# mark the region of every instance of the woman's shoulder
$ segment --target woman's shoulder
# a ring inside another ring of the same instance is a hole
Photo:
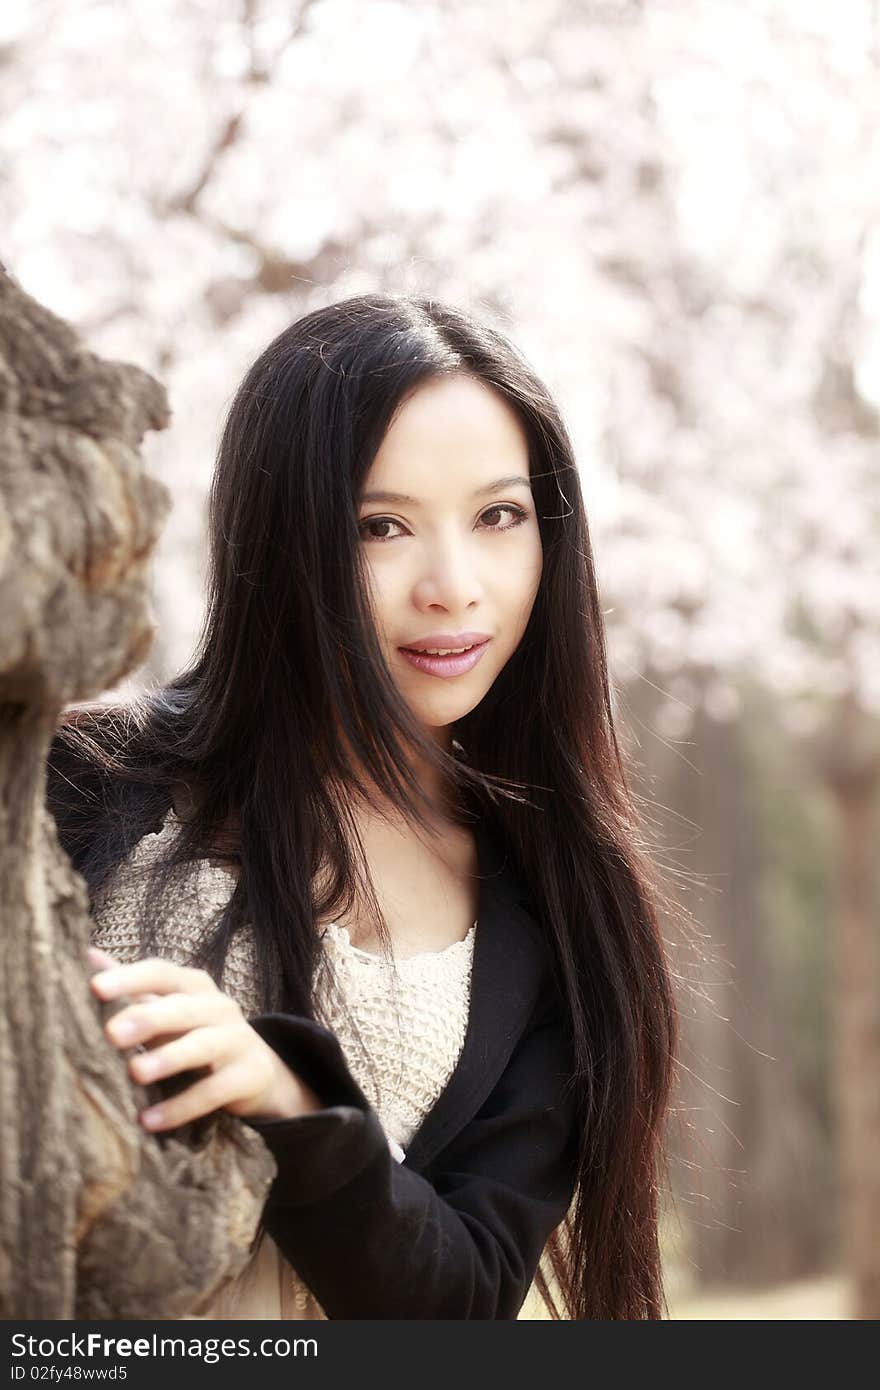
[[[175,865],[165,876],[160,870],[181,831],[183,821],[172,805],[156,830],[145,834],[111,872],[95,894],[92,903],[92,942],[124,963],[144,954],[145,905],[149,899],[149,911],[153,926],[151,952],[182,965],[191,963],[206,937],[216,925],[235,888],[234,878],[223,866],[203,858]],[[227,955],[223,987],[237,999],[246,1013],[255,1012],[253,943],[248,932],[240,932]]]
[[[537,889],[524,869],[513,838],[496,809],[482,811],[473,824],[480,876],[492,894],[508,902],[516,903],[534,922],[537,930],[539,914]]]
[[[96,923],[108,929],[138,919],[145,894],[156,890],[158,870],[167,859],[180,833],[182,823],[172,806],[160,819],[155,828],[143,834],[106,876],[93,895],[92,914]],[[193,862],[176,866],[169,876],[170,881],[163,896],[173,903],[175,920],[181,923],[182,929],[198,927],[200,917],[215,904],[215,900],[227,901],[233,886],[226,876],[216,877],[214,872],[205,873],[201,863]]]

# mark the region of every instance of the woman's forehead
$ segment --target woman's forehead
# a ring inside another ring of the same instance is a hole
[[[399,409],[383,439],[365,479],[362,493],[393,492],[413,505],[427,498],[447,480],[471,494],[488,488],[504,477],[528,480],[528,444],[522,424],[513,409],[496,392],[472,378],[458,375],[432,380],[417,389]],[[381,499],[364,496],[364,501]]]

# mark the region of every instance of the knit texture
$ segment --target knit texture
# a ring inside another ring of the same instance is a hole
[[[353,945],[347,929],[332,922],[321,931],[323,949],[313,982],[316,1019],[336,1033],[352,1074],[380,1118],[395,1159],[402,1161],[408,1143],[444,1089],[458,1061],[467,1029],[476,922],[464,938],[441,950],[388,960]],[[139,958],[139,910],[154,864],[180,826],[177,816],[170,810],[159,833],[144,836],[107,882],[93,903],[94,943],[123,963]],[[324,1318],[322,1309],[264,1232],[245,1271],[219,1295],[204,1316],[216,1318]],[[227,869],[204,860],[183,867],[175,880],[167,909],[161,908],[154,953],[182,965],[190,964],[204,934],[211,928],[234,890],[234,879]],[[259,1013],[255,983],[255,956],[252,929],[248,925],[233,937],[219,987],[237,1001],[247,1017]]]

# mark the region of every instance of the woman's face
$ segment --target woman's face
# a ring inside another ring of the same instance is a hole
[[[527,439],[514,411],[490,388],[470,376],[456,375],[433,379],[418,388],[399,411],[382,442],[359,496],[359,526],[368,566],[379,639],[393,679],[416,717],[428,728],[438,731],[464,716],[479,704],[521,641],[537,594],[542,570],[542,545],[529,479]],[[474,650],[462,656],[411,657],[404,647],[457,648],[474,644]]]

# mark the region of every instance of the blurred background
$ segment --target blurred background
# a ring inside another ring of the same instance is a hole
[[[664,1247],[673,1318],[828,1319],[880,1316],[880,915],[876,849],[880,827],[880,4],[875,0],[170,0],[21,0],[0,10],[0,257],[27,291],[76,326],[97,353],[137,362],[167,384],[174,413],[171,429],[146,441],[147,465],[171,487],[175,503],[154,568],[155,648],[125,689],[165,679],[189,657],[201,620],[205,499],[222,415],[246,366],[292,318],[347,295],[378,290],[429,293],[474,311],[513,338],[556,394],[578,450],[609,629],[616,702],[657,861],[685,916],[667,918],[684,1028],[681,1078],[670,1128]]]

